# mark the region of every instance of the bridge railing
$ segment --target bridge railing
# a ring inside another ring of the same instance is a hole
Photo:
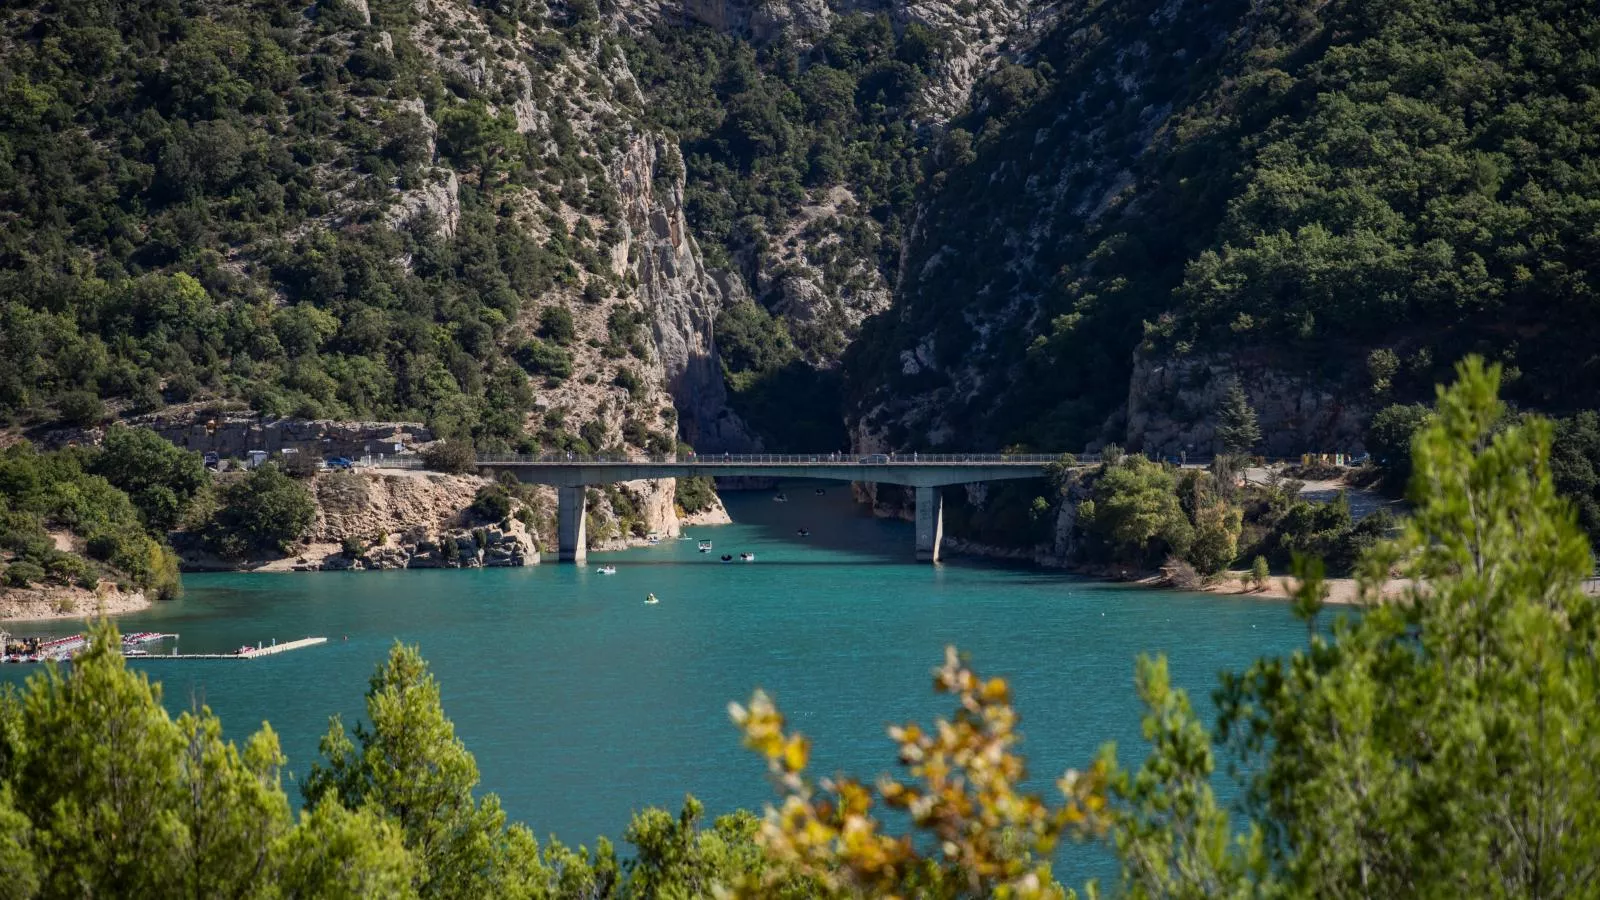
[[[588,454],[554,452],[537,455],[485,454],[478,457],[479,465],[632,465],[647,464],[719,467],[733,465],[744,466],[831,465],[855,467],[865,465],[987,464],[1040,465],[1063,459],[1061,454],[1025,453],[920,453],[873,454],[829,453],[770,454],[694,453],[666,454]],[[1072,457],[1081,462],[1097,462],[1098,456],[1091,454]]]

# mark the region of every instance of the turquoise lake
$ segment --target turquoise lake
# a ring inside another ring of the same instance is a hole
[[[121,629],[178,632],[181,652],[231,651],[243,644],[326,634],[329,644],[253,661],[172,661],[135,663],[163,682],[169,709],[208,703],[236,739],[270,719],[297,776],[307,770],[331,715],[359,719],[368,678],[395,640],[418,644],[441,682],[446,710],[481,767],[482,788],[499,794],[512,817],[570,843],[592,845],[597,834],[619,837],[632,811],[651,804],[673,808],[692,792],[714,813],[762,805],[772,797],[760,759],[741,748],[725,708],[760,686],[772,694],[794,725],[814,739],[816,771],[871,777],[895,766],[886,724],[948,714],[951,702],[932,693],[930,673],[949,643],[971,653],[978,671],[1012,679],[1033,783],[1046,794],[1062,769],[1086,764],[1107,739],[1117,742],[1122,763],[1134,766],[1144,755],[1132,682],[1136,654],[1160,651],[1209,722],[1217,672],[1304,644],[1305,630],[1282,602],[1109,586],[1050,571],[955,560],[939,566],[914,564],[911,525],[873,518],[850,500],[847,486],[830,484],[820,497],[813,482],[785,485],[790,503],[773,503],[769,492],[730,493],[726,499],[737,525],[689,530],[716,543],[713,555],[686,541],[592,556],[583,568],[551,562],[523,569],[185,576],[186,597],[119,620]],[[1072,884],[1084,873],[1107,875],[1104,851],[1068,848],[1056,874]],[[64,634],[78,630],[73,623],[17,623],[19,634]],[[720,563],[720,553],[755,552],[754,563]],[[10,666],[0,677],[19,681],[30,667]],[[594,571],[601,564],[617,565],[615,576]]]

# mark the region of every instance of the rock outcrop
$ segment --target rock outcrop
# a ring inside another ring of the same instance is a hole
[[[702,451],[746,451],[756,447],[745,426],[729,408],[714,336],[715,315],[730,295],[743,290],[736,280],[714,278],[708,271],[683,215],[683,176],[680,164],[675,177],[661,177],[663,155],[678,154],[677,149],[652,135],[636,135],[626,144],[610,169],[623,205],[621,257],[631,262],[626,267],[637,282],[636,294],[649,316],[649,325],[663,381],[678,411],[682,438]]]
[[[477,518],[470,508],[479,490],[493,482],[485,477],[424,472],[358,470],[320,473],[310,484],[317,504],[316,516],[304,544],[288,557],[234,562],[206,555],[192,539],[177,542],[186,548],[181,559],[186,570],[317,571],[354,571],[435,568],[514,567],[540,564],[540,551],[554,551],[556,490],[536,485],[512,501],[511,516],[495,522]],[[625,482],[591,490],[588,510],[590,550],[614,550],[643,543],[648,535],[677,536],[682,528],[676,509],[676,482],[668,479]],[[729,521],[719,501],[713,507],[685,520],[694,524],[719,524]]]
[[[24,588],[0,587],[0,620],[82,619],[93,616],[122,614],[140,611],[150,606],[150,601],[143,592],[134,590],[124,592],[108,582],[103,582],[94,590],[73,586],[35,586]]]
[[[1360,399],[1365,395],[1358,385],[1292,373],[1260,356],[1216,353],[1157,359],[1137,356],[1131,377],[1126,412],[1126,448],[1168,456],[1180,453],[1207,454],[1219,451],[1216,440],[1217,410],[1235,380],[1244,390],[1257,416],[1264,442],[1257,450],[1268,456],[1283,457],[1309,451],[1359,453],[1363,448],[1363,431],[1374,410]]]
[[[206,405],[193,405],[126,419],[129,426],[148,428],[181,448],[201,453],[214,452],[223,458],[243,458],[249,451],[260,450],[275,455],[286,448],[321,458],[339,456],[354,458],[396,454],[435,440],[433,432],[421,423],[344,421],[267,417],[244,410],[220,410]],[[81,445],[97,445],[104,437],[103,427],[54,429],[34,436],[35,442],[49,449],[73,443]]]

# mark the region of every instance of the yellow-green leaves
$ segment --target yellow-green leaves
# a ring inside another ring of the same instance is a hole
[[[984,896],[1026,898],[1061,897],[1066,892],[1054,881],[1048,860],[1061,836],[1089,837],[1104,827],[1110,761],[1098,760],[1085,772],[1068,772],[1056,783],[1064,796],[1055,805],[1018,789],[1026,773],[1023,758],[1015,752],[1017,717],[1005,679],[980,677],[963,662],[952,646],[934,676],[935,690],[957,698],[955,715],[927,730],[913,723],[889,728],[908,778],[882,777],[873,789],[851,778],[811,780],[803,771],[810,746],[801,735],[790,733],[771,699],[758,690],[747,707],[731,704],[730,712],[750,748],[763,755],[784,799],[779,807],[769,809],[758,840],[777,866],[763,878],[735,886],[744,896],[760,896],[779,878],[798,875],[817,883],[825,896],[928,897]],[[876,804],[908,814],[913,833],[889,835],[871,812]]]

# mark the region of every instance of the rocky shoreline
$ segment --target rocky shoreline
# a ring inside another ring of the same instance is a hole
[[[181,569],[186,572],[286,572],[519,567],[539,564],[541,553],[553,550],[555,490],[536,486],[525,498],[511,501],[512,513],[499,521],[481,521],[472,514],[471,503],[478,490],[492,482],[485,477],[424,472],[366,471],[318,477],[313,487],[318,510],[307,540],[290,555],[229,560],[207,553],[197,539],[179,540]],[[648,532],[675,538],[684,526],[724,525],[731,521],[719,499],[710,508],[679,518],[673,481],[624,482],[616,487],[626,493],[641,526]],[[590,552],[604,552],[645,545],[647,539],[621,527],[621,519],[602,494],[599,502],[590,504],[591,515],[610,533],[591,543]]]
[[[0,621],[14,621],[78,619],[124,614],[141,611],[149,607],[152,601],[141,591],[124,592],[108,584],[102,584],[97,590],[91,590],[74,586],[69,587],[57,586],[18,588],[10,588],[0,591]]]

